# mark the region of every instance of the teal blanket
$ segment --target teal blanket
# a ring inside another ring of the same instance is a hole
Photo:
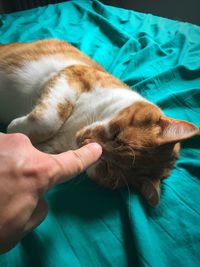
[[[112,191],[100,187],[91,181],[83,174],[69,182],[58,186],[46,194],[49,206],[49,214],[45,221],[31,233],[27,236],[13,249],[0,257],[0,267],[136,267],[195,267],[200,266],[200,140],[198,136],[183,143],[181,155],[170,177],[162,182],[161,191],[161,204],[155,208],[151,208],[145,202],[133,189],[124,188],[116,191]],[[0,16],[0,43],[37,40],[48,37],[53,37],[69,41],[101,64],[109,71],[137,90],[144,96],[160,106],[166,114],[181,119],[186,119],[200,126],[200,28],[191,24],[166,19],[147,14],[106,6],[97,1],[73,1]]]

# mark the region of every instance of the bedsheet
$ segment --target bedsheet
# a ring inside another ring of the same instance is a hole
[[[200,266],[200,140],[198,136],[182,144],[181,156],[168,179],[162,181],[161,192],[161,201],[158,207],[152,208],[147,205],[141,196],[132,189],[125,188],[113,191],[99,187],[83,174],[68,182],[58,186],[46,194],[49,207],[49,213],[45,221],[26,237],[14,248],[0,257],[0,267],[101,267],[150,267],[195,267]],[[66,2],[14,13],[0,15],[0,43],[7,43],[17,41],[31,41],[49,37],[53,37],[69,41],[101,64],[110,72],[121,79],[144,96],[160,106],[166,114],[181,119],[186,119],[200,126],[200,28],[192,24],[174,21],[151,15],[107,6],[97,1],[83,1]]]

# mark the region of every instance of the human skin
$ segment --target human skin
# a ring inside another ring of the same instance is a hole
[[[46,192],[57,184],[67,181],[87,168],[99,158],[102,152],[100,145],[92,143],[73,151],[69,151],[56,155],[52,155],[41,152],[33,147],[28,137],[22,134],[6,134],[0,133],[0,219],[0,253],[4,253],[16,245],[18,241],[42,222],[45,218],[48,212],[48,206],[44,199],[45,192]]]

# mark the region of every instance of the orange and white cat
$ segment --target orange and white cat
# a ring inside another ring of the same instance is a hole
[[[160,180],[168,175],[178,155],[179,146],[178,142],[191,137],[199,132],[199,128],[188,122],[173,119],[165,116],[158,107],[144,98],[121,81],[111,75],[91,59],[66,42],[54,39],[45,39],[40,41],[29,43],[14,43],[0,46],[0,121],[8,124],[8,133],[19,132],[26,134],[37,148],[43,151],[51,153],[57,153],[82,146],[90,142],[98,142],[103,147],[103,153],[98,162],[87,170],[88,175],[94,180],[100,184],[108,187],[115,188],[128,184],[132,185],[138,189],[151,205],[156,205],[159,201]]]

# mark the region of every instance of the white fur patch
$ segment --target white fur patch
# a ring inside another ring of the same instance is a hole
[[[53,55],[51,56],[46,56],[34,61],[32,61],[25,63],[24,64],[21,68],[17,68],[14,74],[16,76],[16,80],[20,83],[23,83],[23,86],[21,90],[25,91],[25,93],[28,93],[30,89],[31,91],[33,89],[37,91],[37,88],[40,88],[43,83],[47,81],[52,73],[57,73],[63,69],[72,65],[78,64],[82,64],[80,61],[72,59],[67,60],[58,55]]]
[[[99,125],[107,125],[120,111],[134,103],[138,101],[147,101],[140,95],[136,92],[130,90],[118,88],[112,88],[108,89],[102,88],[97,88],[91,92],[86,92],[82,94],[78,100],[75,108],[73,114],[74,119],[77,120],[81,117],[82,122],[86,125],[89,125],[89,128],[93,128]],[[87,103],[89,104],[89,109],[86,104]]]
[[[72,113],[68,120],[64,124],[54,140],[52,140],[48,145],[55,147],[57,151],[63,151],[77,148],[76,139],[76,134],[84,127],[93,128],[98,125],[104,125],[106,128],[110,120],[112,120],[117,114],[119,112],[125,108],[138,101],[147,101],[141,96],[136,92],[130,90],[118,88],[119,89],[113,88],[108,89],[102,88],[96,88],[94,91],[82,93],[77,101]]]

